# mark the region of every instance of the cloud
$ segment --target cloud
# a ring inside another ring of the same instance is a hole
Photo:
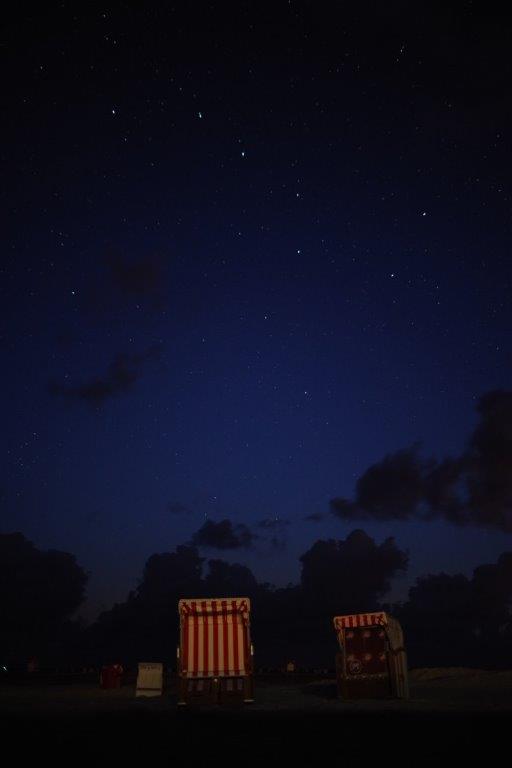
[[[147,362],[158,357],[159,353],[158,348],[154,347],[141,354],[126,354],[118,355],[110,365],[106,373],[102,376],[95,377],[81,384],[68,386],[57,383],[50,383],[50,390],[53,394],[73,400],[85,402],[98,408],[106,401],[132,389],[143,373]]]
[[[165,260],[159,255],[145,255],[135,260],[112,250],[105,258],[104,262],[111,288],[120,294],[128,298],[132,298],[148,303],[156,308],[160,307],[164,304],[166,280],[165,278],[166,266]]]
[[[272,518],[266,518],[259,521],[256,526],[266,533],[259,537],[268,543],[272,550],[283,551],[287,545],[287,540],[286,531],[290,524],[289,520],[277,517]]]
[[[239,524],[234,526],[231,520],[225,519],[218,522],[207,520],[202,526],[193,536],[191,542],[193,545],[218,549],[228,549],[247,548],[252,546],[255,536],[245,524]]]
[[[431,466],[425,471],[423,479],[423,495],[429,510],[429,517],[444,517],[452,523],[463,525],[469,521],[465,504],[463,498],[465,492],[463,478],[466,466],[466,458],[462,456],[456,459],[448,458],[438,463],[433,462]]]
[[[324,520],[326,516],[320,513],[316,512],[306,515],[303,519],[304,521],[311,522],[320,522]]]
[[[128,256],[116,250],[112,249],[100,259],[96,269],[90,268],[77,294],[77,300],[82,310],[88,312],[97,322],[110,324],[120,316],[124,319],[126,312],[132,318],[136,315],[138,323],[144,318],[160,313],[168,306],[170,284],[169,271],[170,259],[159,255],[147,254],[135,257]]]
[[[417,455],[417,447],[413,447],[388,455],[380,462],[369,467],[357,481],[355,499],[351,501],[344,498],[336,498],[331,501],[331,511],[338,517],[348,520],[368,518],[378,520],[404,520],[413,516],[422,498],[423,486],[423,466]]]
[[[512,533],[512,392],[495,391],[486,394],[479,401],[477,408],[480,419],[468,442],[466,450],[459,457],[427,460],[420,458],[417,445],[386,456],[382,461],[369,467],[357,481],[354,499],[337,498],[330,500],[331,513],[343,520],[365,519],[382,520],[400,520],[441,518],[457,525],[469,525],[494,528]]]

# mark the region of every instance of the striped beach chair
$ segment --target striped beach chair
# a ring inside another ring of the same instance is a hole
[[[177,651],[179,680],[179,705],[187,704],[191,697],[204,694],[216,702],[226,700],[235,694],[246,703],[253,702],[253,649],[250,637],[250,599],[238,598],[185,599],[179,601],[178,608],[180,619],[180,643]]]
[[[334,617],[334,626],[341,652],[336,656],[336,670],[339,695],[344,698],[372,698],[391,697],[405,699],[409,697],[407,663],[407,659],[401,626],[395,618],[384,612],[369,613],[338,616]]]

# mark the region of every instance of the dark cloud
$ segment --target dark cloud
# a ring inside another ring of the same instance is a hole
[[[305,521],[312,522],[320,522],[324,520],[326,516],[320,513],[316,512],[307,515],[303,518]]]
[[[405,519],[413,513],[421,499],[422,487],[422,469],[421,464],[416,454],[415,447],[386,457],[380,464],[376,464],[370,467],[357,482],[356,491],[357,505],[371,517],[377,519],[387,519],[392,518]]]
[[[282,518],[275,517],[273,518],[266,518],[261,520],[256,524],[258,528],[264,532],[260,537],[270,545],[271,550],[278,551],[282,551],[286,549],[287,543],[286,531],[290,524],[290,521]]]
[[[234,525],[231,520],[225,519],[218,522],[207,520],[193,536],[191,542],[193,545],[218,549],[234,549],[252,546],[255,536],[246,525],[242,524]]]
[[[157,308],[162,307],[165,302],[166,270],[166,261],[159,255],[148,255],[135,259],[128,257],[112,250],[105,258],[105,266],[110,284],[113,290],[126,297],[145,302]]]
[[[463,500],[465,493],[463,478],[466,465],[465,456],[456,459],[448,458],[438,463],[432,462],[424,473],[422,490],[424,498],[429,510],[428,517],[444,517],[452,523],[462,525],[468,522],[466,506]]]
[[[331,513],[343,520],[349,520],[360,519],[365,516],[364,512],[353,502],[341,497],[337,497],[330,501],[330,505]]]
[[[180,502],[169,502],[167,509],[168,513],[175,516],[188,515],[192,514],[192,509],[185,505]]]
[[[136,316],[139,323],[145,318],[157,315],[168,306],[170,281],[169,276],[170,259],[151,254],[134,257],[129,256],[112,249],[100,259],[96,268],[91,267],[76,298],[82,311],[88,312],[91,320],[110,325],[119,318],[125,318],[126,312],[131,320]]]
[[[369,467],[357,482],[355,503],[344,499],[335,499],[330,504],[335,514],[346,519],[368,518],[380,520],[397,519],[406,519],[413,515],[422,497],[422,465],[416,454],[416,448],[414,447],[387,456],[380,462]]]
[[[495,528],[512,533],[512,392],[495,391],[484,395],[480,400],[477,408],[480,420],[469,440],[467,448],[459,457],[425,460],[420,458],[417,446],[388,455],[380,462],[369,467],[357,482],[354,501],[336,497],[330,504],[332,513],[342,519],[406,520],[415,518],[424,519],[441,518],[458,525],[471,525]]]
[[[101,406],[106,401],[132,389],[143,373],[147,362],[159,356],[159,349],[154,347],[141,354],[123,354],[118,356],[110,365],[105,375],[91,379],[83,384],[75,385],[65,385],[58,383],[50,383],[50,390],[53,394],[73,400],[85,402],[97,407]]]

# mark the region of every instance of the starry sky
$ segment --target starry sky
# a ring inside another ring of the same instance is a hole
[[[477,421],[476,402],[486,391],[511,388],[511,169],[510,23],[487,4],[274,2],[230,4],[50,3],[30,14],[20,6],[4,17],[0,39],[4,75],[2,132],[2,304],[1,491],[2,531],[22,531],[37,547],[69,550],[91,574],[87,614],[120,600],[135,586],[147,557],[190,540],[205,521],[229,520],[254,532],[251,545],[202,552],[248,565],[260,579],[282,586],[299,578],[299,558],[318,538],[342,538],[359,526],[379,542],[389,535],[410,555],[409,571],[392,588],[399,599],[418,574],[468,572],[510,547],[510,532],[436,521],[343,521],[329,513],[331,498],[352,496],[358,477],[387,454],[418,443],[426,457],[461,453]]]

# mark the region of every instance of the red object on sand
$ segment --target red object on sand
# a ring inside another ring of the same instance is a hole
[[[106,665],[102,667],[100,675],[100,685],[102,689],[108,689],[119,688],[121,684],[121,679],[123,671],[122,665],[118,664],[114,664],[112,665]]]

